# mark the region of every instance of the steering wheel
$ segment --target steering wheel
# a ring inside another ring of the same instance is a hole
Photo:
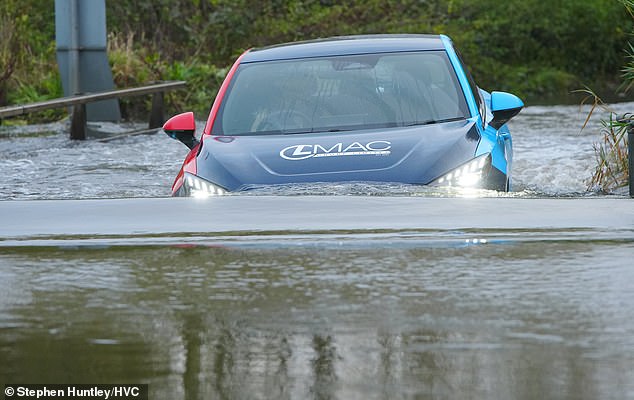
[[[292,129],[310,128],[312,120],[305,114],[299,111],[292,109],[288,109],[286,110],[280,110],[269,113],[267,113],[265,117],[255,120],[251,127],[251,132],[268,131],[282,131]]]

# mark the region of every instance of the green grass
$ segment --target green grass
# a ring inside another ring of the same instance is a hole
[[[587,95],[582,103],[583,104],[588,101],[592,101],[592,106],[582,127],[584,129],[595,111],[599,109],[609,113],[608,118],[602,119],[601,140],[594,145],[596,164],[595,170],[588,184],[588,190],[595,192],[606,193],[610,193],[628,185],[629,179],[627,131],[628,121],[623,120],[612,110],[594,93],[589,89],[585,89],[581,91]],[[627,115],[634,117],[631,113]]]

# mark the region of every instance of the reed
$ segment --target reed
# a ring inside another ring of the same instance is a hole
[[[627,137],[626,123],[617,120],[615,114],[611,113],[609,119],[601,121],[603,125],[602,132],[602,141],[594,145],[595,154],[597,163],[595,171],[589,183],[591,189],[600,191],[606,193],[612,192],[616,189],[627,186],[629,177],[628,162]]]
[[[585,93],[586,97],[582,101],[582,105],[591,103],[591,107],[581,129],[585,129],[593,114],[598,110],[608,112],[608,117],[601,120],[602,127],[600,132],[601,140],[594,144],[596,163],[595,170],[588,183],[588,190],[603,193],[610,193],[628,185],[629,179],[627,122],[621,118],[591,90],[587,88],[577,92]]]
[[[619,117],[591,90],[586,88],[583,92],[587,94],[586,100],[590,98],[593,103],[582,129],[586,126],[594,111],[598,108],[608,112],[608,118],[601,120],[602,126],[601,132],[602,140],[594,145],[595,155],[597,164],[593,175],[589,182],[589,189],[606,193],[612,192],[617,189],[628,185],[629,181],[628,148],[627,120],[631,119],[631,114],[626,118]],[[626,51],[627,56],[625,66],[621,69],[623,82],[620,88],[626,94],[634,85],[634,46],[629,42]],[[620,0],[630,16],[634,21],[634,0]]]

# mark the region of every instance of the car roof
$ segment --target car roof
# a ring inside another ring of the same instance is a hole
[[[436,50],[446,50],[440,35],[400,34],[385,34],[383,35],[368,35],[344,36],[313,40],[288,43],[253,49],[246,53],[240,63],[245,63],[280,60],[316,57],[378,53],[415,51]]]

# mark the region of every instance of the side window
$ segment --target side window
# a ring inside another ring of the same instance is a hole
[[[459,50],[454,48],[455,51],[463,67],[465,73],[471,90],[474,96],[483,124],[483,126],[486,122],[486,107],[485,105],[479,89],[474,80]]]

